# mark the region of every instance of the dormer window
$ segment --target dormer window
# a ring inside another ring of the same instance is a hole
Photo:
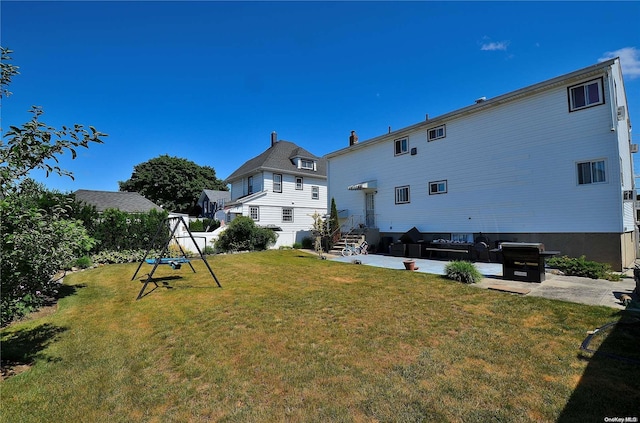
[[[301,159],[300,162],[300,168],[305,169],[311,170],[315,170],[315,162],[311,160],[303,159]]]

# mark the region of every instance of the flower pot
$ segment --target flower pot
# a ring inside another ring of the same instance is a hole
[[[411,271],[415,270],[415,261],[411,260],[404,260],[403,263],[405,267],[406,270],[411,270]]]

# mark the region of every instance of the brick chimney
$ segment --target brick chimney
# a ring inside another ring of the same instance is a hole
[[[355,132],[355,131],[352,130],[349,139],[349,145],[352,146],[358,143],[358,137]]]
[[[273,131],[271,134],[271,146],[273,147],[277,142],[277,135],[276,131]]]

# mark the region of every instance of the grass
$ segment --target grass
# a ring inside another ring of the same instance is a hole
[[[142,284],[130,281],[137,265],[111,265],[69,275],[65,281],[71,294],[60,300],[56,313],[7,327],[1,332],[3,359],[33,362],[30,370],[2,381],[2,422],[83,421],[144,422],[312,422],[517,421],[601,421],[607,416],[631,415],[640,400],[640,365],[604,358],[582,358],[577,350],[588,331],[622,317],[616,310],[494,292],[449,281],[440,276],[317,260],[317,256],[293,250],[218,256],[209,260],[223,288],[218,288],[201,261],[194,261],[195,274],[186,266],[176,272],[162,265],[154,276],[167,278],[164,286],[135,301]]]

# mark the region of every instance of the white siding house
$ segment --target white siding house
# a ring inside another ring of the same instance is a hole
[[[632,264],[636,256],[636,227],[634,219],[634,187],[630,120],[619,59],[613,59],[562,76],[491,99],[479,99],[472,105],[348,147],[328,154],[328,196],[335,199],[337,207],[357,221],[377,230],[383,238],[395,240],[414,226],[422,233],[425,241],[447,237],[472,241],[481,234],[490,239],[492,248],[499,241],[542,242],[548,250],[558,250],[569,256],[587,255],[587,259],[610,263],[617,271]]]
[[[327,192],[326,159],[317,157],[293,143],[277,139],[273,132],[270,147],[258,156],[248,161],[230,175],[225,181],[230,186],[231,201],[226,204],[225,209],[230,221],[237,216],[249,216],[260,226],[272,228],[279,237],[274,247],[289,246],[311,236],[314,214],[327,215]]]

